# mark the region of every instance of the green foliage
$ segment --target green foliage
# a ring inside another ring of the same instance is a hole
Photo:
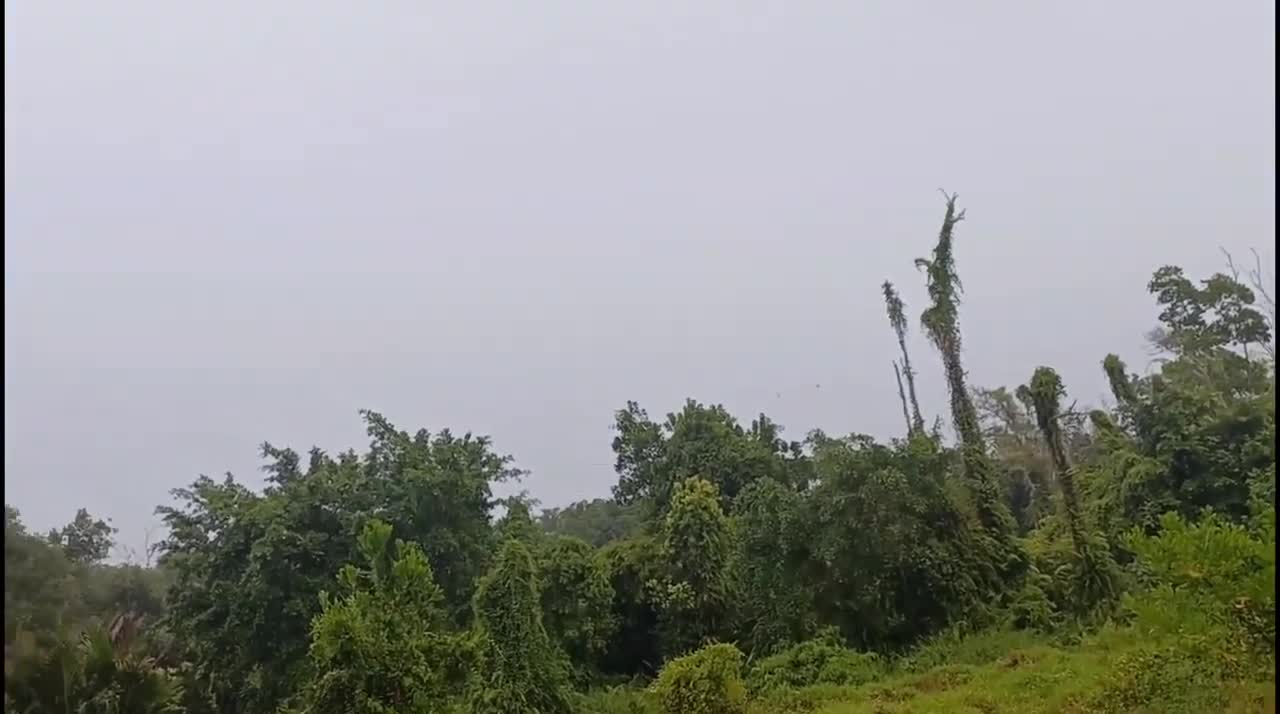
[[[1259,519],[1259,525],[1254,531],[1213,514],[1194,524],[1172,513],[1161,518],[1159,535],[1149,536],[1135,530],[1126,544],[1136,554],[1147,591],[1126,599],[1126,607],[1135,614],[1135,626],[1152,637],[1171,635],[1205,637],[1215,640],[1230,657],[1275,662],[1275,524],[1273,507]]]
[[[911,365],[906,339],[908,323],[905,314],[905,305],[892,283],[885,280],[882,287],[889,319],[896,336],[900,351],[902,376],[906,379],[907,391],[904,401],[904,411],[909,400],[910,412],[908,419],[908,435],[923,435],[925,430],[924,420],[921,413],[915,386],[915,372]]]
[[[1173,644],[1145,647],[1117,658],[1111,673],[1083,708],[1091,714],[1121,714],[1137,711],[1157,711],[1172,714],[1196,714],[1225,711],[1229,701],[1228,691],[1224,685],[1231,677],[1226,664],[1212,651],[1191,641],[1180,641]]]
[[[646,412],[632,401],[615,415],[616,436],[613,443],[619,480],[614,489],[614,497],[623,505],[650,500],[660,514],[665,512],[678,485],[686,479],[695,476],[711,482],[718,490],[722,508],[727,511],[738,493],[749,483],[764,478],[795,484],[804,482],[805,467],[799,444],[784,442],[780,437],[780,428],[762,414],[746,430],[720,405],[708,407],[690,399],[680,412],[669,414],[661,425],[650,420]]]
[[[622,686],[594,689],[578,696],[575,703],[576,709],[584,714],[661,714],[656,697],[646,690]]]
[[[548,508],[539,513],[538,521],[544,530],[552,534],[569,536],[578,538],[597,548],[613,542],[641,534],[647,516],[645,504],[639,503],[624,505],[612,499],[596,499],[591,501],[578,501],[562,509]]]
[[[663,526],[662,558],[666,565],[664,577],[647,585],[658,606],[664,654],[668,656],[693,649],[723,634],[727,630],[730,589],[728,566],[731,550],[729,522],[721,510],[716,487],[702,478],[690,478],[678,484]]]
[[[1020,391],[1033,407],[1038,427],[1050,452],[1062,498],[1062,518],[1065,522],[1072,546],[1067,557],[1063,558],[1050,547],[1041,552],[1040,564],[1045,565],[1055,581],[1059,609],[1073,611],[1077,614],[1087,614],[1100,605],[1114,601],[1119,594],[1120,575],[1107,544],[1092,531],[1081,508],[1080,496],[1075,483],[1075,469],[1068,455],[1061,424],[1060,400],[1065,394],[1061,380],[1053,368],[1041,367],[1036,369],[1029,384]]]
[[[924,672],[938,667],[960,665],[973,666],[984,665],[998,660],[1012,652],[1034,646],[1039,638],[1032,631],[1003,628],[985,629],[974,632],[966,627],[952,627],[930,638],[914,650],[898,665],[901,670],[912,672]]]
[[[616,626],[616,621],[611,609],[614,593],[605,564],[595,557],[595,553],[589,544],[575,538],[561,536],[553,539],[550,544],[539,549],[536,556],[541,593],[542,622],[550,638],[565,654],[580,673],[588,675],[605,651]]]
[[[71,522],[58,531],[54,531],[49,534],[49,541],[60,546],[73,562],[83,564],[99,563],[107,558],[114,544],[114,534],[118,531],[106,521],[93,518],[86,509],[80,508]]]
[[[536,574],[532,558],[526,546],[515,540],[508,540],[503,545],[493,569],[481,579],[476,592],[474,604],[480,650],[479,675],[473,684],[470,707],[475,714],[567,714],[571,709],[568,690],[568,669],[563,656],[553,644],[543,626]]]
[[[838,632],[829,629],[818,637],[798,644],[760,661],[751,667],[748,678],[749,690],[755,695],[778,690],[794,689],[820,684],[846,686],[857,686],[876,680],[887,672],[886,662],[878,654],[857,652],[845,647]]]
[[[804,640],[817,628],[811,586],[801,574],[813,568],[810,547],[813,533],[804,495],[773,481],[763,480],[749,485],[735,502],[734,520],[736,528],[735,550],[730,571],[734,579],[736,628],[741,632],[741,642],[749,652],[767,654],[782,646]]]
[[[848,640],[863,649],[897,649],[943,628],[955,620],[977,616],[979,610],[1001,598],[1004,587],[999,577],[1002,554],[988,541],[963,489],[956,489],[949,475],[957,469],[955,453],[940,450],[932,440],[920,439],[886,448],[863,436],[836,440],[819,434],[814,436],[814,461],[818,484],[806,497],[805,524],[812,529],[810,566],[795,573],[811,591],[819,623],[837,626]]]
[[[1202,282],[1199,288],[1177,266],[1164,266],[1155,272],[1147,287],[1163,310],[1160,314],[1162,327],[1154,337],[1158,345],[1176,353],[1185,354],[1216,350],[1228,346],[1240,347],[1247,359],[1249,345],[1262,346],[1272,340],[1271,327],[1265,315],[1254,307],[1256,300],[1254,291],[1234,277],[1219,273]]]
[[[648,585],[661,579],[666,565],[663,559],[661,544],[651,537],[641,536],[635,538],[614,542],[603,548],[597,556],[607,574],[614,595],[611,611],[616,627],[606,646],[605,653],[600,665],[605,672],[616,674],[653,674],[661,665],[661,655],[656,634],[659,626],[658,606],[650,596]]]
[[[881,286],[900,352],[899,388],[908,436],[885,444],[857,434],[834,439],[814,430],[803,443],[783,441],[780,427],[762,415],[746,426],[720,406],[692,402],[656,422],[633,402],[615,415],[615,497],[535,513],[536,501],[523,493],[498,500],[492,486],[521,474],[483,438],[398,430],[377,414],[366,413],[367,452],[306,455],[264,444],[266,488],[201,477],[161,511],[169,530],[157,568],[105,563],[115,529],[84,511],[47,537],[27,532],[16,510],[6,505],[6,710],[212,714],[441,712],[451,714],[649,714],[898,711],[1191,711],[1274,706],[1275,608],[1275,378],[1271,325],[1240,281],[1220,274],[1195,284],[1174,267],[1158,270],[1149,287],[1161,309],[1157,369],[1138,377],[1113,355],[1102,363],[1117,404],[1089,415],[1061,407],[1067,394],[1054,370],[1041,366],[1022,389],[971,390],[963,368],[954,231],[963,216],[949,195],[943,225],[925,270],[930,301],[921,323],[940,354],[958,443],[944,441],[940,421],[926,434],[906,348],[905,304],[892,284]],[[750,701],[742,677],[744,650],[750,653]],[[147,618],[161,625],[137,634]]]
[[[1116,414],[1094,413],[1093,420],[1103,446],[1101,458],[1086,471],[1088,498],[1111,535],[1118,535],[1135,522],[1153,531],[1161,514],[1172,511],[1191,519],[1210,509],[1239,522],[1248,517],[1254,493],[1274,492],[1275,464],[1275,363],[1251,356],[1250,347],[1269,343],[1272,338],[1266,317],[1252,307],[1253,291],[1228,276],[1215,275],[1196,288],[1177,268],[1166,267],[1156,272],[1149,287],[1163,309],[1154,342],[1167,356],[1157,373],[1140,378],[1127,373],[1123,361],[1111,354],[1102,363],[1119,404]]]
[[[988,455],[977,410],[967,384],[962,359],[962,341],[958,318],[962,284],[956,271],[953,246],[955,225],[964,220],[965,212],[956,210],[956,195],[948,195],[943,223],[931,258],[916,260],[917,267],[925,271],[931,304],[922,314],[921,321],[926,333],[941,355],[949,394],[952,419],[961,444],[961,464],[966,481],[973,495],[973,503],[990,549],[997,552],[1001,578],[1014,579],[1021,576],[1025,563],[1025,556],[1012,539],[1016,524],[999,492],[997,472]]]
[[[76,641],[65,635],[49,649],[30,649],[16,657],[5,678],[6,711],[17,711],[29,714],[58,714],[73,711],[83,714],[179,714],[184,711],[181,705],[182,689],[178,679],[159,666],[154,658],[141,652],[137,621],[131,618],[117,618],[110,627],[93,626]]]
[[[321,612],[317,594],[330,586],[334,572],[360,558],[356,540],[362,525],[374,516],[392,525],[395,535],[420,546],[444,595],[444,605],[455,625],[470,620],[469,601],[477,579],[487,568],[497,539],[490,520],[492,483],[519,476],[506,457],[493,453],[487,438],[420,431],[413,435],[393,428],[380,414],[364,413],[371,446],[363,456],[349,451],[334,458],[314,448],[304,469],[296,452],[266,445],[268,487],[259,494],[229,478],[220,482],[202,476],[191,487],[174,491],[179,505],[160,509],[170,534],[161,544],[162,563],[174,572],[166,622],[222,712],[270,712],[285,700],[305,674],[313,618]]]
[[[162,594],[168,574],[164,571],[130,564],[110,565],[85,557],[73,558],[66,548],[27,531],[16,509],[6,506],[5,544],[5,640],[9,645],[21,641],[24,645],[6,650],[6,666],[11,663],[10,652],[27,649],[42,652],[62,641],[73,640],[86,629],[107,624],[118,614],[127,613],[133,617],[157,619],[165,612]],[[149,641],[164,634],[149,629]]]
[[[447,630],[448,617],[444,609],[444,593],[434,581],[430,564],[418,546],[401,541],[391,542],[392,526],[375,520],[364,528],[358,543],[366,567],[344,566],[337,577],[341,593],[337,598],[321,593],[321,611],[313,623],[310,651],[310,678],[302,683],[299,710],[308,714],[378,714],[384,712],[438,712],[456,704],[463,692],[468,665],[467,644],[462,637]]]
[[[663,668],[652,687],[664,714],[742,714],[746,713],[747,693],[741,677],[742,653],[731,644],[711,644],[683,657],[672,660]]]
[[[75,567],[62,550],[43,539],[30,534],[22,523],[18,511],[6,504],[5,511],[5,566],[4,591],[5,642],[13,642],[20,631],[35,633],[47,641],[53,637],[64,619],[72,618],[80,604],[80,594],[75,581]]]

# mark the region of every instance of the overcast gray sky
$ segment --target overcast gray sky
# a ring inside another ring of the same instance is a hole
[[[79,505],[114,518],[126,542],[137,544],[169,489],[227,470],[258,483],[257,443],[340,449],[365,442],[357,409],[376,408],[402,427],[485,432],[533,473],[524,485],[549,506],[609,493],[611,412],[633,398],[659,416],[690,397],[723,403],[746,420],[763,409],[799,438],[810,428],[894,436],[903,426],[890,366],[896,347],[882,310],[879,282],[892,277],[917,315],[925,296],[911,260],[930,251],[943,210],[939,187],[958,192],[969,216],[957,236],[968,366],[977,385],[1016,384],[1042,362],[1060,367],[1075,398],[1095,402],[1105,390],[1098,362],[1110,350],[1142,362],[1142,335],[1155,320],[1143,283],[1159,263],[1181,263],[1198,276],[1220,268],[1219,245],[1274,255],[1275,4],[1261,0],[1078,2],[397,2],[5,2],[5,498],[38,528],[67,521]],[[937,357],[919,337],[913,343],[929,415],[946,408]]]

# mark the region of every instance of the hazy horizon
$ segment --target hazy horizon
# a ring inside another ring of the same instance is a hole
[[[80,506],[115,521],[122,544],[139,547],[155,506],[203,472],[260,483],[258,443],[336,451],[365,444],[358,409],[378,410],[402,428],[484,433],[532,474],[521,486],[548,506],[609,494],[612,411],[635,399],[657,418],[691,398],[724,404],[745,422],[763,410],[797,439],[810,429],[893,437],[903,430],[880,282],[893,279],[909,306],[922,403],[930,419],[947,409],[939,361],[917,329],[924,281],[911,262],[931,251],[944,207],[938,188],[957,192],[969,218],[958,227],[957,264],[966,289],[961,318],[971,382],[980,386],[1018,385],[1041,363],[1058,367],[1074,400],[1097,404],[1107,391],[1099,360],[1116,351],[1140,369],[1156,311],[1144,284],[1160,264],[1180,264],[1197,280],[1224,268],[1220,245],[1244,259],[1252,246],[1274,264],[1274,5],[1248,2],[922,5],[890,2],[777,5],[728,3],[357,5],[312,1],[276,18],[247,3],[184,5],[128,0],[118,3],[5,4],[5,498],[34,530],[65,524]]]

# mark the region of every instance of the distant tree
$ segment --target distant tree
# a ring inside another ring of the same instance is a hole
[[[728,509],[736,495],[748,484],[757,479],[768,478],[799,486],[805,479],[805,461],[800,444],[784,442],[780,437],[781,427],[762,414],[746,429],[720,405],[706,406],[689,399],[680,412],[669,414],[661,425],[650,420],[646,412],[633,401],[615,415],[616,436],[613,443],[619,480],[614,489],[614,497],[625,506],[646,500],[655,506],[655,513],[660,516],[670,504],[675,488],[685,479],[694,476],[707,480],[718,489],[722,509]]]
[[[648,517],[646,503],[624,505],[613,499],[595,499],[590,501],[579,501],[562,508],[549,508],[542,511],[536,520],[547,533],[578,538],[595,547],[600,547],[612,542],[640,534]]]
[[[114,536],[117,530],[106,521],[93,518],[86,509],[80,507],[72,521],[61,529],[50,533],[50,541],[61,546],[73,562],[84,564],[99,563],[108,557],[114,544]]]

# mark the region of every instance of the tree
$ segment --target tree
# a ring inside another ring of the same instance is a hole
[[[577,501],[564,508],[549,508],[542,511],[537,519],[542,528],[549,533],[579,538],[594,547],[598,547],[639,534],[649,516],[643,502],[624,505],[613,499],[596,499],[589,501]]]
[[[1153,340],[1160,348],[1176,354],[1186,354],[1232,347],[1238,348],[1245,359],[1249,359],[1250,347],[1271,344],[1270,324],[1266,316],[1254,307],[1256,296],[1250,288],[1235,277],[1218,273],[1201,282],[1201,287],[1197,287],[1178,266],[1164,266],[1155,272],[1147,287],[1161,307],[1160,319],[1162,326],[1153,333]]]
[[[608,576],[613,595],[610,613],[615,626],[607,643],[601,663],[602,670],[608,674],[652,675],[662,663],[658,634],[659,624],[659,604],[653,596],[651,584],[661,580],[665,566],[661,543],[652,535],[638,535],[628,539],[611,542],[597,553],[596,558]]]
[[[186,654],[222,712],[273,711],[290,695],[306,672],[312,619],[320,613],[319,593],[329,587],[335,571],[359,558],[357,537],[363,524],[374,517],[392,525],[394,535],[420,546],[444,595],[444,605],[456,627],[470,621],[469,601],[478,577],[486,571],[497,541],[489,513],[494,506],[491,484],[520,476],[507,457],[494,452],[487,438],[420,431],[412,435],[397,429],[377,413],[365,412],[370,445],[364,456],[349,451],[334,457],[314,448],[304,468],[294,452],[266,446],[268,487],[259,494],[228,478],[220,483],[203,476],[189,488],[174,491],[178,506],[160,508],[170,535],[161,543],[162,565],[174,571],[166,625],[187,648]]]
[[[541,590],[540,594],[543,624],[551,640],[561,649],[584,681],[594,674],[616,625],[614,617],[610,611],[614,596],[607,570],[590,545],[576,538],[560,536],[536,550],[536,563]]]
[[[93,518],[85,508],[79,508],[74,519],[60,530],[49,533],[51,542],[61,546],[73,562],[84,564],[99,563],[107,558],[114,544],[114,534],[118,531],[106,521]]]
[[[1088,499],[1113,537],[1137,523],[1154,532],[1162,514],[1174,511],[1190,521],[1210,509],[1238,522],[1250,516],[1253,494],[1275,480],[1275,390],[1274,366],[1245,357],[1248,345],[1272,339],[1261,314],[1251,308],[1252,294],[1247,287],[1219,273],[1197,287],[1176,267],[1167,266],[1156,271],[1148,287],[1162,308],[1156,342],[1165,355],[1154,372],[1141,377],[1129,373],[1121,358],[1109,354],[1102,363],[1118,405],[1113,414],[1097,410],[1090,415],[1102,446],[1100,457],[1086,470]]]
[[[1040,367],[1035,370],[1029,385],[1022,388],[1026,397],[1033,405],[1038,427],[1052,457],[1056,478],[1062,493],[1065,506],[1065,515],[1071,537],[1078,554],[1083,555],[1086,550],[1079,495],[1075,485],[1074,472],[1067,453],[1060,424],[1060,402],[1065,393],[1060,378],[1052,368]]]
[[[731,545],[729,523],[721,509],[716,487],[705,479],[694,477],[678,483],[662,531],[662,555],[667,567],[664,578],[650,586],[659,605],[661,635],[664,655],[668,657],[689,651],[725,633],[728,622],[729,588],[728,565]]]
[[[1102,602],[1114,599],[1118,592],[1118,576],[1108,548],[1099,546],[1086,524],[1075,480],[1075,470],[1068,455],[1062,432],[1060,402],[1065,393],[1060,377],[1050,367],[1040,367],[1035,370],[1029,385],[1020,388],[1019,393],[1033,406],[1038,426],[1051,455],[1064,504],[1063,514],[1073,547],[1072,556],[1066,568],[1056,567],[1052,570],[1067,576],[1067,596],[1060,598],[1063,605],[1085,612]]]
[[[962,361],[962,343],[958,320],[958,308],[963,288],[955,268],[953,237],[955,226],[965,218],[964,210],[956,211],[956,195],[947,195],[945,217],[931,259],[916,259],[917,266],[925,271],[931,304],[922,314],[921,322],[930,340],[941,354],[950,400],[952,419],[960,441],[965,476],[972,490],[981,523],[998,547],[1005,551],[1003,569],[1010,575],[1018,575],[1024,563],[1023,555],[1011,539],[1013,530],[1012,518],[999,495],[992,464],[989,460],[976,409],[966,383],[966,376]]]
[[[906,340],[908,323],[905,314],[905,305],[891,282],[885,281],[882,286],[889,319],[897,339],[901,355],[901,371],[906,383],[911,412],[909,423],[909,435],[923,434],[925,430],[924,420],[921,414],[915,387],[915,373],[911,365]]]
[[[952,474],[960,471],[959,455],[926,438],[885,446],[862,434],[837,439],[818,433],[811,437],[818,484],[804,497],[802,518],[809,555],[807,566],[788,573],[810,592],[818,624],[837,626],[846,640],[858,648],[891,650],[906,646],[959,620],[977,618],[986,607],[1000,599],[1005,587],[999,573],[1003,556],[985,537],[964,489],[956,489]]]
[[[481,580],[476,592],[474,604],[480,651],[479,676],[471,694],[471,710],[477,714],[567,714],[572,710],[568,700],[568,672],[563,655],[553,645],[542,623],[540,600],[533,561],[525,544],[508,539],[503,545],[494,568]]]
[[[803,494],[769,480],[762,480],[749,485],[736,501],[733,516],[736,529],[733,558],[730,571],[735,581],[734,616],[735,628],[741,632],[739,641],[748,652],[767,654],[787,645],[803,641],[816,630],[817,617],[813,604],[812,584],[813,566],[810,544],[814,534]]]
[[[787,443],[780,438],[781,428],[763,413],[746,429],[720,405],[706,406],[689,399],[679,413],[670,413],[661,425],[650,420],[646,412],[633,401],[615,415],[616,436],[613,443],[619,480],[614,489],[614,497],[624,505],[647,501],[654,506],[655,514],[661,516],[670,504],[675,488],[685,479],[696,476],[716,485],[723,510],[729,509],[735,496],[748,484],[758,479],[768,478],[799,486],[805,479],[805,460],[798,443]]]
[[[468,668],[468,643],[458,634],[450,632],[443,591],[434,581],[430,564],[419,546],[399,540],[392,543],[392,525],[373,520],[363,530],[358,543],[365,568],[347,565],[338,573],[339,596],[320,593],[321,611],[313,623],[309,657],[311,676],[302,684],[300,711],[306,714],[374,714],[384,712],[434,712],[459,710]]]
[[[6,504],[5,517],[4,617],[6,643],[14,642],[21,632],[26,632],[41,645],[51,645],[58,639],[64,622],[77,620],[82,607],[82,596],[75,579],[76,568],[62,549],[27,531],[16,509]]]

